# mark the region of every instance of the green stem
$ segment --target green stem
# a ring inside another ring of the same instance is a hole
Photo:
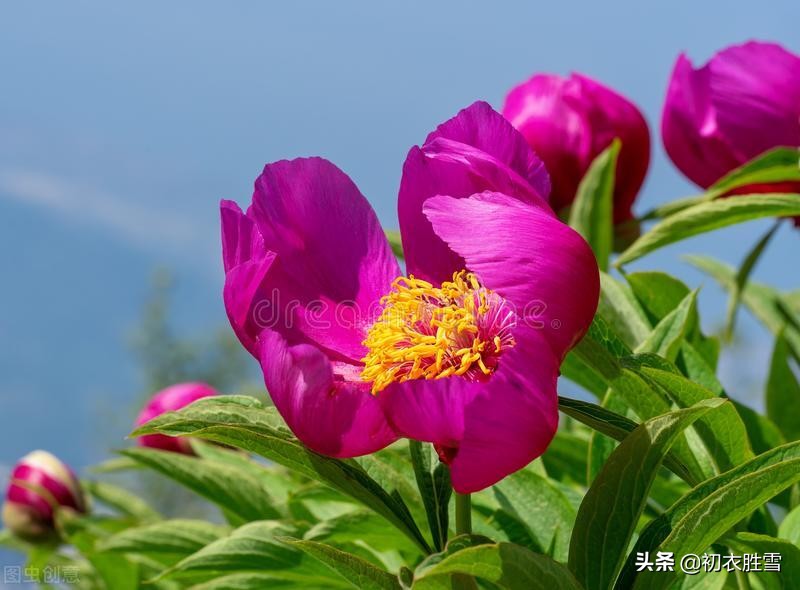
[[[469,494],[461,494],[455,493],[456,531],[456,535],[468,534],[472,534],[471,507],[471,498]]]

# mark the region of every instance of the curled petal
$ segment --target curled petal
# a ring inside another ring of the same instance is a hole
[[[546,199],[550,189],[549,179],[540,160],[535,156],[522,137],[502,116],[485,103],[475,103],[432,132],[423,146],[411,148],[404,165],[399,194],[398,211],[407,269],[410,274],[434,282],[448,280],[454,272],[463,267],[463,261],[448,248],[435,233],[422,211],[423,202],[439,193],[461,198],[487,190],[502,192],[549,211]]]
[[[226,272],[225,301],[229,317],[242,342],[254,356],[258,354],[255,343],[262,329],[279,331],[291,344],[310,343],[324,350],[332,358],[345,361],[359,360],[365,352],[361,344],[371,311],[399,273],[399,267],[374,212],[350,179],[330,162],[318,157],[270,163],[256,182],[252,208],[245,215],[225,202],[222,209],[223,237]]]
[[[599,272],[594,254],[583,238],[568,226],[552,216],[511,197],[496,193],[482,193],[465,199],[437,196],[425,202],[424,211],[437,233],[453,251],[465,260],[467,268],[475,273],[486,287],[500,294],[513,304],[522,322],[541,331],[559,362],[587,330],[594,316],[599,298]]]
[[[267,389],[276,407],[294,434],[307,446],[318,453],[336,457],[352,457],[372,453],[394,442],[398,437],[388,424],[376,397],[371,394],[369,384],[355,380],[346,380],[341,374],[334,374],[330,360],[319,349],[307,344],[289,345],[279,333],[266,329],[259,339],[261,364]]]
[[[541,159],[527,146],[524,138],[498,113],[486,102],[479,101],[459,112],[455,117],[438,126],[426,139],[426,145],[440,138],[468,145],[488,154],[498,162],[502,163],[525,179],[539,196],[546,199],[550,191],[550,178]]]

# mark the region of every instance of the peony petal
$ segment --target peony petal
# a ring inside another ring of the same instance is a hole
[[[41,489],[46,495],[42,496],[48,500],[54,500],[56,506],[66,506],[82,511],[82,496],[74,491],[70,486],[70,481],[63,482],[42,469],[29,464],[21,463],[15,467],[11,475],[11,482],[17,482],[18,487],[22,487],[27,491],[31,492],[31,497],[41,495],[22,485],[23,483],[30,486],[35,490]],[[22,503],[18,496],[14,501]]]
[[[276,407],[294,434],[311,449],[325,455],[337,457],[352,457],[372,453],[394,442],[398,437],[388,424],[378,401],[370,392],[369,384],[359,381],[348,381],[333,373],[330,360],[315,347],[305,344],[290,346],[280,334],[271,330],[265,330],[260,337],[260,360],[267,389]]]
[[[550,191],[550,179],[544,164],[528,146],[525,140],[504,117],[499,114],[486,102],[478,101],[461,111],[454,117],[438,126],[426,139],[426,145],[439,138],[447,139],[471,146],[490,155],[496,160],[503,163],[527,180],[537,194],[546,199]]]
[[[553,188],[550,197],[551,206],[558,211],[570,205],[576,193],[579,182],[591,161],[592,140],[590,123],[582,109],[576,108],[575,101],[566,101],[565,96],[570,87],[576,86],[575,82],[559,76],[540,74],[517,86],[508,94],[502,110],[503,114],[521,133],[529,144],[548,166]]]
[[[217,391],[205,383],[195,382],[177,384],[166,388],[155,394],[145,406],[137,417],[135,424],[139,426],[166,412],[178,410],[201,398],[218,395]],[[141,446],[188,454],[193,453],[190,439],[157,434],[140,436],[136,442]]]
[[[8,488],[6,496],[8,503],[24,507],[25,511],[37,520],[47,523],[52,522],[53,508],[48,499],[44,498],[32,490],[12,482]]]
[[[687,57],[682,54],[676,62],[667,92],[661,124],[663,142],[668,155],[681,172],[700,187],[707,188],[728,172],[746,161],[745,155],[732,146],[720,128],[711,93],[711,70],[707,67],[695,70]]]
[[[484,285],[509,300],[527,325],[540,329],[550,343],[557,358],[562,359],[588,328],[594,316],[599,299],[599,272],[594,254],[584,239],[567,225],[538,208],[529,206],[515,198],[496,193],[482,193],[465,199],[437,196],[425,202],[424,211],[437,233],[456,253],[464,258],[468,269],[475,272]]]
[[[800,57],[791,53],[775,43],[750,42],[727,48],[716,55],[708,64],[710,93],[720,131],[745,159],[749,160],[770,149],[779,146],[800,147]]]
[[[460,493],[472,493],[490,486],[523,467],[544,452],[556,431],[558,422],[556,383],[558,375],[558,362],[541,332],[523,326],[514,334],[518,344],[502,358],[498,369],[485,383],[469,382],[458,376],[433,381],[417,380],[393,385],[378,395],[393,426],[403,436],[433,443],[440,448],[450,465],[453,488]]]
[[[234,202],[223,201],[221,208],[221,216],[223,251],[223,258],[225,269],[225,283],[223,289],[223,299],[229,320],[237,336],[245,348],[253,355],[257,355],[256,338],[268,319],[269,305],[275,298],[266,279],[275,259],[275,254],[266,250],[260,233],[250,217],[246,216]]]
[[[575,72],[569,78],[539,73],[513,89],[504,102],[503,113],[522,134],[530,146],[543,160],[551,176],[553,184],[551,203],[554,209],[559,211],[569,206],[575,197],[579,183],[594,158],[617,138],[621,140],[622,146],[618,162],[614,199],[614,221],[618,223],[632,218],[631,208],[645,177],[649,163],[650,142],[647,124],[638,108],[623,96],[594,80]]]
[[[265,250],[263,239],[251,218],[243,214],[240,208],[235,202],[228,200],[222,200],[220,205],[222,238],[223,262],[225,273],[238,266],[249,262],[255,258],[263,257]]]
[[[227,210],[223,212],[223,236],[227,261],[245,259],[240,253],[249,250],[226,236],[238,235],[249,244],[263,245],[263,252],[252,246],[248,263],[231,268],[226,278],[226,309],[244,345],[256,355],[255,342],[260,332],[267,328],[278,331],[292,344],[309,343],[317,345],[333,358],[348,361],[358,360],[366,353],[361,343],[375,307],[381,296],[387,292],[393,279],[401,272],[373,210],[350,179],[330,162],[319,157],[270,163],[256,182],[253,204],[246,217],[252,219],[262,239],[252,239],[240,214],[226,224]]]
[[[620,94],[588,77],[575,73],[570,77],[577,82],[578,96],[586,109],[585,116],[592,130],[591,160],[612,143],[616,137],[621,141],[621,147],[617,165],[614,192],[614,223],[620,223],[632,218],[632,206],[644,181],[649,166],[650,154],[650,136],[646,120],[636,106]]]
[[[484,103],[476,103],[431,133],[422,148],[416,147],[411,149],[404,164],[398,203],[398,211],[407,269],[409,273],[437,284],[452,277],[452,273],[463,268],[463,260],[452,253],[435,233],[422,211],[423,202],[439,193],[461,198],[487,190],[500,191],[550,211],[545,199],[549,190],[549,182],[541,164],[516,130],[501,116]]]

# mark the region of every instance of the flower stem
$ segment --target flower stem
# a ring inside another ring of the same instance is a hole
[[[457,535],[468,534],[472,534],[471,507],[471,498],[469,494],[461,494],[455,493],[456,532]]]

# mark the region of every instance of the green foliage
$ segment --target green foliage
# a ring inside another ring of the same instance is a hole
[[[323,482],[357,500],[385,517],[427,552],[429,548],[401,496],[388,493],[355,462],[332,459],[312,452],[296,440],[282,424],[276,409],[264,407],[255,399],[241,396],[229,396],[225,398],[209,398],[201,399],[180,411],[163,414],[136,431],[136,435],[158,433],[176,436],[187,435],[217,442],[257,454],[314,480]]]
[[[452,491],[448,467],[440,462],[432,446],[418,441],[410,441],[409,446],[411,461],[414,469],[416,480],[424,505],[433,542],[433,548],[438,551],[442,550],[447,543],[449,515],[448,506]]]
[[[648,492],[666,453],[682,431],[708,411],[723,404],[723,400],[706,400],[691,408],[676,411],[650,420],[637,427],[611,455],[587,492],[579,509],[570,545],[569,568],[586,589],[604,589],[612,585],[624,562],[626,551],[646,502]]]
[[[89,590],[260,590],[264,588],[434,590],[743,589],[797,588],[800,583],[800,400],[800,290],[782,292],[751,279],[759,257],[765,256],[774,228],[751,251],[738,269],[700,255],[688,260],[730,293],[729,319],[741,302],[776,338],[763,395],[766,415],[730,398],[717,374],[721,340],[703,333],[697,290],[662,272],[600,273],[601,291],[597,314],[587,334],[563,361],[561,375],[598,403],[560,396],[561,426],[542,457],[487,489],[453,501],[449,470],[429,443],[402,441],[372,455],[344,460],[317,455],[299,442],[246,373],[247,357],[229,333],[210,339],[177,337],[168,321],[168,284],[162,277],[147,308],[136,343],[149,393],[179,380],[204,380],[221,389],[256,393],[208,398],[156,418],[132,433],[190,437],[191,456],[133,446],[92,469],[92,479],[81,482],[93,511],[85,516],[64,508],[55,512],[59,543],[32,544],[0,530],[0,546],[25,553],[31,567],[70,566],[80,573],[77,587]],[[754,183],[800,180],[797,151],[781,147],[727,175],[704,194],[664,205],[634,223],[660,219],[616,260],[617,267],[684,238],[758,217],[800,214],[800,195],[774,194],[719,198]],[[609,267],[614,237],[612,198],[619,145],[616,141],[592,163],[570,213],[570,222],[589,242],[603,271]],[[689,553],[781,553],[782,572],[715,572],[687,577],[678,572],[637,571],[636,553]],[[133,475],[140,484],[137,492],[108,480]],[[396,255],[402,256],[399,232],[386,232]],[[174,517],[193,506],[197,517]]]
[[[800,215],[800,194],[751,194],[731,198],[708,201],[692,206],[664,219],[637,240],[617,258],[615,264],[619,267],[667,245],[704,233],[732,225],[766,217],[794,216]]]
[[[612,144],[597,156],[580,183],[570,211],[569,224],[585,238],[594,252],[600,269],[604,271],[608,269],[609,259],[613,245],[613,198],[615,173],[621,142],[616,138]]]

